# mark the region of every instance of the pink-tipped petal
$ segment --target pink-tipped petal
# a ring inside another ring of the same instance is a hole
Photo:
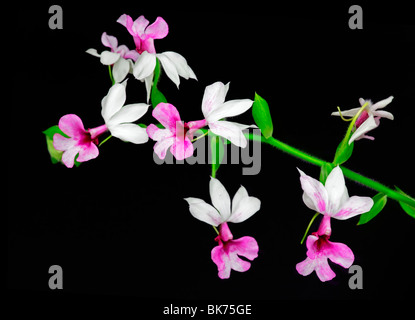
[[[327,192],[325,188],[321,182],[307,175],[299,169],[297,168],[300,173],[300,178],[301,186],[304,192],[303,198],[306,205],[310,207],[310,201],[313,205],[313,209],[321,213],[326,213],[328,200],[328,196]],[[307,197],[306,200],[304,198]]]
[[[337,219],[342,220],[348,219],[357,215],[362,214],[369,211],[372,207],[374,202],[373,202],[372,198],[368,197],[352,196],[346,201],[340,209],[333,217]]]
[[[351,249],[346,245],[342,243],[330,242],[329,241],[329,245],[325,250],[325,256],[331,260],[333,262],[345,268],[348,268],[353,264],[354,260],[354,255]]]
[[[103,45],[112,49],[112,51],[115,51],[117,49],[118,45],[118,41],[116,37],[108,35],[106,34],[108,33],[104,32],[101,37],[101,41]]]

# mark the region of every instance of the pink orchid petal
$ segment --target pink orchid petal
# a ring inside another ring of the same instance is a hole
[[[174,136],[170,136],[159,140],[154,146],[153,148],[155,153],[157,154],[160,159],[165,159],[167,152],[168,149],[172,146],[175,141],[175,137]]]
[[[150,37],[154,39],[161,39],[167,36],[169,30],[167,22],[162,18],[161,17],[157,17],[156,21],[149,26],[145,29],[145,34]]]
[[[146,27],[148,26],[149,22],[143,15],[141,15],[135,20],[132,26],[132,29],[134,33],[134,35],[142,37],[145,32]]]
[[[110,48],[115,52],[118,46],[118,41],[116,37],[108,35],[106,34],[108,33],[104,32],[101,37],[101,41],[103,45]]]
[[[85,162],[92,159],[96,158],[99,154],[99,150],[97,146],[91,141],[90,143],[79,146],[79,150],[78,151],[79,155],[77,159],[78,162]]]
[[[176,124],[177,122],[181,122],[180,115],[176,108],[176,107],[171,104],[167,103],[159,103],[153,111],[152,113],[153,117],[157,119],[164,127],[168,129],[174,134],[176,133]]]
[[[170,151],[174,156],[177,160],[182,160],[186,158],[190,157],[193,155],[194,149],[193,145],[189,138],[187,136],[183,139],[182,137],[176,137],[175,141],[171,147]]]
[[[309,275],[315,270],[315,266],[317,261],[311,259],[307,257],[304,261],[301,262],[296,264],[296,269],[298,273],[304,276],[308,276]]]
[[[328,196],[327,192],[325,188],[321,182],[307,175],[299,169],[297,168],[300,173],[300,180],[302,188],[304,192],[303,197],[305,204],[313,210],[317,211],[321,213],[326,213],[328,201]],[[312,208],[310,205],[311,202]]]
[[[315,271],[319,279],[323,282],[332,280],[336,275],[330,267],[328,263],[328,262],[327,258],[323,257],[318,257],[315,261],[314,265]]]
[[[228,279],[230,276],[231,269],[230,258],[223,248],[223,245],[221,241],[218,246],[214,247],[211,252],[211,258],[216,265],[217,265],[219,278],[224,279]]]
[[[345,268],[348,268],[353,264],[354,260],[354,255],[351,249],[346,245],[342,243],[330,242],[328,242],[329,246],[326,247],[323,254],[333,262]]]
[[[346,201],[340,209],[333,217],[337,219],[342,220],[348,219],[357,215],[370,211],[374,203],[372,199],[373,198],[368,197],[352,196]]]
[[[233,239],[233,236],[227,223],[228,222],[224,222],[220,224],[219,229],[219,233],[222,240],[225,241],[225,242]]]
[[[86,132],[83,124],[82,121],[77,115],[73,114],[68,114],[66,115],[65,115],[60,118],[58,126],[62,131],[64,133],[68,136],[72,138],[76,138],[81,136]]]

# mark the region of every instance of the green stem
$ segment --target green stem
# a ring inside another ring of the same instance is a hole
[[[302,239],[300,243],[301,244],[303,244],[304,241],[310,228],[312,224],[316,218],[320,213],[318,212],[316,212],[309,223]]]
[[[115,83],[115,81],[113,77],[112,72],[111,65],[108,65],[110,80],[111,78],[112,85],[116,84]]]
[[[98,146],[99,147],[107,141],[113,136],[111,135],[108,136],[108,137],[101,142]]]
[[[354,181],[364,185],[369,188],[373,189],[377,191],[385,194],[389,197],[399,202],[402,202],[414,207],[415,207],[415,201],[410,197],[408,197],[392,189],[391,189],[380,183],[355,172],[345,167],[340,166],[343,172],[344,176]],[[254,141],[258,141],[269,144],[286,153],[310,163],[321,167],[329,162],[318,158],[286,144],[272,137],[267,139],[261,135],[261,136],[250,133],[246,133],[245,136],[247,138]]]

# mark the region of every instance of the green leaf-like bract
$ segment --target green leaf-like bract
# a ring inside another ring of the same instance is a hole
[[[387,197],[384,193],[379,193],[372,198],[374,202],[374,203],[370,211],[365,213],[361,215],[359,221],[357,225],[361,225],[366,223],[373,219],[374,217],[380,213],[385,206],[387,202]]]
[[[261,130],[263,136],[267,139],[272,136],[273,132],[273,125],[271,116],[268,104],[266,100],[261,97],[255,92],[255,97],[254,102],[252,108],[252,113],[254,120],[256,124]]]

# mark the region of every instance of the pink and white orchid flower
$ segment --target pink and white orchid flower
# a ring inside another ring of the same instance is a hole
[[[189,67],[185,58],[179,54],[171,51],[156,54],[154,43],[154,39],[161,39],[167,36],[169,30],[166,22],[162,17],[157,17],[156,21],[150,25],[148,20],[143,16],[138,17],[134,22],[129,15],[124,14],[116,21],[125,26],[134,39],[136,50],[140,55],[133,68],[133,74],[137,79],[145,82],[147,93],[147,103],[149,100],[157,58],[159,60],[167,76],[179,87],[180,81],[179,75],[186,79],[191,78],[197,80],[196,76],[191,68]]]
[[[63,133],[70,138],[67,138],[57,133],[53,136],[53,145],[56,150],[63,152],[61,161],[69,168],[72,168],[74,164],[75,158],[78,154],[77,161],[80,162],[84,162],[98,157],[99,151],[97,146],[98,142],[98,136],[105,132],[107,130],[105,125],[93,129],[85,130],[82,120],[76,114],[68,114],[60,118],[58,126]]]
[[[317,231],[308,236],[306,241],[307,251],[307,258],[296,265],[296,269],[300,275],[306,276],[315,271],[319,279],[323,282],[332,280],[336,275],[330,267],[328,263],[328,259],[337,264],[345,268],[349,268],[354,262],[354,256],[352,250],[346,245],[342,243],[338,243],[329,241],[331,235],[330,216],[325,215],[323,218]]]
[[[335,219],[344,220],[369,211],[373,205],[373,198],[356,196],[349,197],[341,167],[337,166],[329,174],[324,185],[319,181],[307,175],[299,169],[300,175],[301,186],[304,192],[303,195],[303,200],[307,207],[324,215],[335,218]]]
[[[84,162],[96,158],[99,153],[97,145],[99,136],[110,130],[111,135],[127,142],[131,142],[137,144],[141,144],[148,141],[148,136],[145,129],[137,125],[132,123],[142,117],[146,112],[149,106],[141,103],[124,105],[126,98],[125,88],[125,84],[115,84],[110,88],[108,93],[102,100],[102,109],[101,113],[106,123],[96,128],[85,130],[82,121],[77,115],[71,114],[66,115],[61,118],[58,125],[61,130],[68,138],[56,133],[53,138],[53,145],[56,150],[63,151],[62,157],[62,161],[68,168],[72,168],[76,157],[78,162]]]
[[[227,223],[225,222],[220,225],[219,230],[219,234],[214,240],[218,242],[218,246],[214,247],[211,252],[211,258],[216,265],[217,265],[219,278],[224,279],[228,279],[232,270],[240,272],[244,272],[250,269],[251,263],[238,257],[240,256],[244,257],[252,261],[258,257],[259,248],[257,242],[253,237],[245,236],[234,240]]]
[[[234,122],[223,120],[225,118],[240,115],[249,109],[252,105],[253,101],[249,99],[232,100],[225,102],[225,98],[229,88],[229,83],[225,85],[220,81],[206,87],[205,90],[202,102],[202,111],[206,121],[206,123],[214,134],[221,136],[229,140],[235,145],[239,147],[245,148],[247,144],[247,140],[242,131],[250,127],[258,127],[254,125],[246,125]]]
[[[363,111],[359,116],[355,123],[356,129],[350,138],[348,143],[350,144],[354,141],[364,138],[374,140],[375,138],[371,136],[366,135],[366,133],[378,127],[380,123],[380,118],[386,118],[391,120],[395,119],[394,118],[393,114],[389,112],[381,110],[377,110],[385,107],[392,102],[394,96],[391,96],[386,99],[380,101],[374,104],[372,104],[371,100],[365,100],[362,98],[359,99],[359,104],[363,107],[366,103],[367,105]],[[354,108],[349,110],[338,112],[333,112],[332,115],[337,116],[347,116],[354,117],[358,113],[361,108]]]
[[[250,263],[239,258],[238,255],[243,256],[251,260],[255,259],[258,255],[258,245],[255,239],[251,237],[244,237],[233,240],[233,236],[228,226],[227,222],[239,223],[245,221],[259,210],[261,203],[259,199],[254,197],[249,196],[245,188],[241,186],[233,197],[232,202],[227,191],[219,180],[212,177],[209,185],[210,195],[213,206],[207,203],[202,199],[190,197],[185,199],[189,205],[189,212],[197,219],[219,228],[219,235],[214,239],[220,244],[211,251],[211,258],[218,267],[219,277],[223,279],[229,278],[231,269],[242,272],[247,271],[250,267]]]
[[[150,138],[157,141],[154,147],[154,151],[160,159],[164,159],[169,148],[171,152],[177,160],[182,160],[193,155],[194,149],[191,141],[195,132],[196,131],[205,125],[204,120],[200,121],[194,121],[187,123],[181,121],[180,115],[176,107],[168,103],[159,103],[154,109],[152,114],[166,129],[161,129],[151,123],[147,128],[147,133]]]
[[[102,44],[112,50],[110,51],[104,51],[100,54],[98,54],[97,50],[92,48],[87,50],[86,52],[94,56],[99,57],[102,64],[107,65],[113,65],[112,73],[116,83],[123,81],[127,75],[132,69],[133,65],[132,61],[136,61],[140,55],[134,50],[129,50],[127,46],[123,45],[118,46],[118,41],[116,37],[108,35],[104,32],[101,37]]]

